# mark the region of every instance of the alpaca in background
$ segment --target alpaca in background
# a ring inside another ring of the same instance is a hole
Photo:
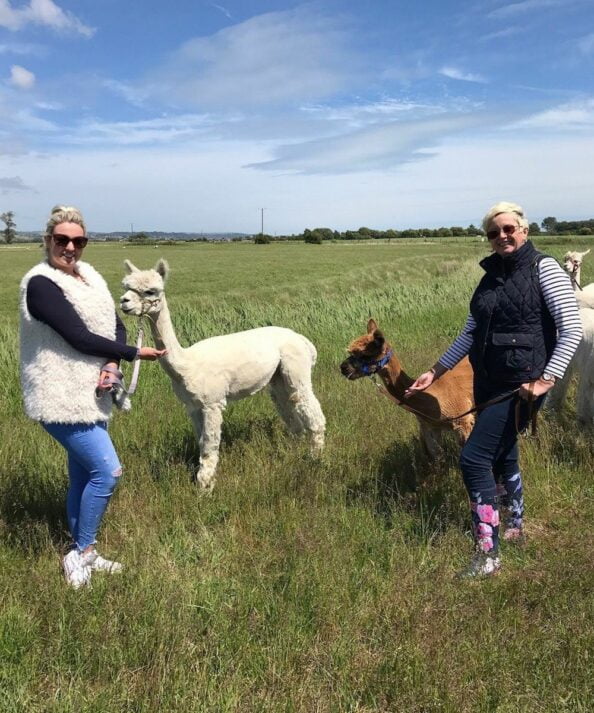
[[[579,307],[585,307],[594,308],[594,282],[582,287],[581,282],[581,269],[584,257],[590,252],[590,248],[584,252],[573,251],[569,251],[564,255],[563,262],[563,268],[568,273]]]

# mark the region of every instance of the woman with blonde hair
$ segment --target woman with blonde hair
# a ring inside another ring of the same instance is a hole
[[[68,458],[69,486],[67,497],[67,519],[74,547],[62,560],[66,581],[75,588],[89,583],[92,571],[120,572],[122,564],[101,558],[95,547],[97,530],[122,471],[119,460],[107,431],[113,400],[107,387],[117,373],[120,359],[157,359],[166,352],[149,347],[138,348],[126,345],[126,333],[104,279],[91,265],[80,259],[88,241],[83,217],[75,207],[58,205],[52,209],[44,238],[46,258],[26,273],[20,285],[20,371],[25,409],[28,416],[39,422],[46,431],[66,449]]]
[[[462,450],[460,464],[470,503],[476,551],[468,567],[460,572],[460,577],[483,577],[495,574],[500,569],[499,546],[500,503],[504,514],[504,539],[511,542],[523,540],[524,497],[518,459],[517,434],[529,423],[530,403],[534,414],[557,379],[562,377],[581,339],[582,331],[576,300],[567,275],[553,258],[537,251],[528,239],[528,222],[521,207],[515,203],[501,202],[491,207],[483,219],[483,225],[493,253],[479,263],[485,272],[470,301],[470,313],[462,332],[430,370],[422,374],[410,387],[410,393],[425,389],[468,354],[474,370],[474,395],[476,405],[490,404],[480,410],[473,430]],[[516,405],[520,402],[520,417],[516,422]]]

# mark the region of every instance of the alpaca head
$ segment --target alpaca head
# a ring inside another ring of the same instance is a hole
[[[165,281],[170,268],[164,259],[160,259],[153,269],[139,270],[128,260],[124,260],[127,273],[122,283],[126,290],[120,299],[120,307],[124,313],[137,316],[150,315],[157,315],[161,309]]]
[[[341,373],[351,381],[374,373],[381,367],[380,363],[387,355],[390,350],[389,346],[374,320],[370,319],[367,325],[367,333],[352,341],[348,348],[350,356],[340,364]]]
[[[580,270],[582,263],[583,259],[590,251],[589,249],[583,253],[575,251],[568,251],[565,255],[563,259],[563,266],[566,272],[571,275],[576,274]]]

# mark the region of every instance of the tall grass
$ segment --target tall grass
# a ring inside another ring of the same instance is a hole
[[[92,246],[87,257],[106,277],[117,297],[124,256],[144,268],[163,254],[172,265],[168,296],[179,339],[185,345],[207,336],[267,324],[287,325],[309,336],[319,349],[314,385],[328,420],[327,450],[322,461],[311,460],[305,444],[286,435],[265,393],[232,405],[226,413],[217,483],[213,495],[202,498],[190,480],[198,461],[191,426],[158,364],[144,363],[132,412],[115,417],[111,431],[126,470],[101,530],[101,550],[126,562],[126,573],[117,577],[94,576],[92,590],[71,592],[62,581],[58,561],[68,541],[63,511],[67,484],[63,451],[22,414],[17,374],[17,288],[20,275],[39,258],[36,250],[0,249],[7,278],[0,288],[0,383],[3,417],[0,424],[0,706],[1,712],[152,711],[366,711],[591,711],[594,698],[592,681],[594,581],[589,530],[594,517],[591,432],[576,429],[571,403],[561,420],[542,418],[539,439],[522,443],[522,464],[526,479],[529,542],[524,549],[504,548],[504,572],[492,582],[461,584],[451,578],[470,553],[469,520],[453,442],[440,463],[430,464],[420,454],[414,419],[377,395],[369,382],[346,383],[337,370],[349,341],[363,332],[368,317],[375,316],[411,374],[431,364],[462,325],[485,245],[468,241],[462,244],[307,245],[187,245],[154,249]],[[558,257],[567,249],[560,241],[544,248]],[[132,337],[138,325],[128,320]]]

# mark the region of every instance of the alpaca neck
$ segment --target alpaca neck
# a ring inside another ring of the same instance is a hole
[[[162,299],[162,306],[160,312],[155,316],[149,316],[149,319],[154,342],[158,349],[167,349],[167,354],[160,361],[164,367],[167,365],[175,372],[183,360],[184,350],[179,343],[173,327],[170,314],[165,296],[163,294]]]
[[[388,363],[383,368],[378,371],[378,374],[382,380],[386,388],[394,397],[400,401],[404,400],[404,392],[414,381],[403,369],[401,363],[392,349],[392,356]]]

